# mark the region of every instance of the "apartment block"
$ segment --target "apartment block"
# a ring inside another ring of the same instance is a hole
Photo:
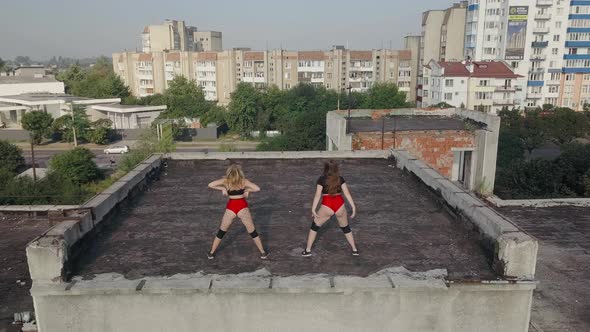
[[[199,31],[195,26],[186,26],[185,21],[167,20],[163,23],[158,25],[150,25],[145,27],[142,34],[142,49],[143,53],[170,51],[176,50],[179,51],[222,51],[222,33],[214,31]]]
[[[524,77],[516,86],[523,87],[517,94],[517,105],[525,107],[537,107],[548,103],[556,105],[562,105],[560,98],[560,88],[562,73],[564,69],[564,42],[566,38],[568,27],[573,19],[569,19],[570,6],[581,1],[560,0],[528,0],[490,1],[470,0],[468,8],[465,43],[465,57],[476,61],[493,60],[506,60],[516,73]]]
[[[418,92],[422,99],[422,108],[444,102],[455,107],[462,106],[466,108],[494,114],[504,107],[512,108],[517,106],[515,99],[517,89],[514,84],[520,76],[514,73],[512,69],[505,63],[500,61],[470,62],[455,62],[431,61],[423,70],[423,87]]]
[[[452,5],[450,8],[439,10],[432,10],[424,12],[422,16],[421,49],[420,54],[422,66],[428,64],[430,60],[445,61],[462,60],[463,56],[465,24],[467,9],[467,2],[463,1]]]
[[[553,95],[557,101],[555,104],[565,107],[569,107],[578,111],[582,111],[586,105],[590,105],[590,1],[571,1],[570,3],[566,35],[565,36],[564,60],[563,69],[561,76],[555,75],[551,75],[550,87],[553,91]]]
[[[113,66],[115,71],[130,88],[133,94],[140,97],[164,92],[175,76],[183,76],[195,81],[202,87],[207,99],[224,104],[229,102],[231,93],[241,81],[262,89],[273,85],[283,89],[289,89],[300,83],[304,83],[342,91],[350,87],[352,91],[367,91],[375,82],[392,82],[398,85],[399,89],[407,94],[409,100],[415,100],[415,92],[411,83],[416,81],[413,54],[410,50],[389,50],[355,51],[337,47],[330,51],[287,51],[283,50],[255,51],[244,49],[229,50],[218,52],[184,52],[180,51],[141,53],[129,52],[113,54]]]

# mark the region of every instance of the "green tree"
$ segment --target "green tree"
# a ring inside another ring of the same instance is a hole
[[[67,92],[76,96],[95,98],[126,98],[130,96],[130,90],[118,76],[114,72],[110,60],[104,57],[100,57],[90,69],[83,69],[77,64],[73,64],[64,72],[58,74],[57,79],[64,82]]]
[[[31,65],[32,61],[31,60],[28,56],[18,56],[14,59],[14,63],[18,66],[27,66]]]
[[[27,112],[23,115],[21,120],[23,128],[29,132],[33,144],[40,144],[44,138],[48,138],[51,136],[52,132],[53,117],[49,114],[45,112],[41,111],[30,111],[32,112]]]
[[[112,132],[111,128],[112,126],[112,121],[108,119],[100,119],[90,124],[92,128],[88,133],[88,140],[92,143],[103,145],[107,144],[111,140]]]
[[[572,170],[567,164],[538,159],[534,159],[529,161],[521,161],[513,163],[508,167],[500,170],[499,174],[496,178],[496,192],[504,198],[515,199],[549,198],[560,197],[570,197],[575,196],[573,190],[566,185],[567,181],[566,177]]]
[[[553,110],[551,115],[546,120],[546,129],[548,137],[558,144],[563,145],[572,142],[574,139],[586,137],[590,132],[590,120],[584,113],[578,112],[568,108],[558,108]]]
[[[183,76],[176,76],[170,83],[168,88],[162,98],[167,106],[167,110],[161,113],[160,118],[169,119],[180,119],[184,118],[195,119],[201,116],[210,110],[213,105],[213,103],[206,100],[202,88],[197,85],[196,81],[190,80]]]
[[[0,72],[3,72],[5,68],[6,62],[1,59],[3,58],[0,58]]]
[[[54,131],[60,133],[62,140],[69,142],[73,142],[74,140],[73,128],[75,128],[77,142],[88,141],[88,133],[91,128],[91,124],[84,108],[78,105],[73,105],[73,120],[71,114],[65,115],[55,119],[52,126]]]
[[[75,148],[75,149],[55,155],[50,162],[50,172],[58,175],[65,179],[77,184],[85,184],[100,179],[102,175],[96,164],[92,159],[94,155],[90,150],[79,147]]]
[[[236,89],[231,95],[231,99],[226,116],[226,120],[230,128],[243,136],[250,136],[250,132],[256,129],[256,123],[258,115],[262,109],[261,96],[260,91],[250,84],[246,83],[239,83]]]
[[[6,141],[0,140],[0,168],[4,168],[10,172],[15,173],[22,167],[24,166],[25,161],[22,155],[22,150],[17,146]]]
[[[502,127],[500,131],[499,137],[498,150],[498,155],[497,164],[498,168],[503,168],[507,167],[514,162],[522,161],[524,158],[524,154],[525,148],[522,140],[517,132],[504,127]]]
[[[544,122],[540,116],[538,112],[527,112],[526,117],[521,117],[519,121],[520,122],[519,131],[519,135],[523,143],[523,145],[530,155],[534,149],[539,147],[546,142],[547,139],[545,130],[545,126]]]
[[[404,92],[400,92],[396,84],[390,83],[375,83],[368,91],[367,99],[365,103],[363,108],[372,109],[390,109],[402,107],[406,105],[406,95]]]

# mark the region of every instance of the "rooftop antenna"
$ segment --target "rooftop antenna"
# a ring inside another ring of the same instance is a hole
[[[349,47],[349,42],[347,39],[346,44],[346,48],[348,51]]]

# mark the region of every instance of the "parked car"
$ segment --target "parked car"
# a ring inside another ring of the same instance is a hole
[[[112,146],[105,149],[104,150],[104,154],[124,154],[129,152],[129,147],[125,145],[123,146]]]

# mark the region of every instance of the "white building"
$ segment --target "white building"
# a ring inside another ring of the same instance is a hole
[[[442,62],[432,61],[424,68],[423,88],[417,92],[423,97],[421,107],[427,107],[443,102],[456,107],[464,107],[488,113],[496,113],[504,107],[513,107],[517,106],[515,99],[517,89],[514,84],[520,76],[515,74],[506,63],[499,61],[471,62]]]
[[[0,122],[4,123],[7,127],[16,128],[20,128],[22,116],[29,111],[43,111],[49,113],[55,118],[71,113],[71,108],[76,105],[88,108],[89,106],[101,104],[111,104],[121,102],[120,98],[102,99],[94,99],[78,97],[64,94],[57,94],[38,93],[34,94],[23,94],[11,96],[0,96]]]
[[[89,116],[94,120],[103,119],[108,119],[112,121],[112,129],[137,129],[150,128],[152,123],[161,113],[167,109],[166,105],[158,106],[125,105],[117,104],[102,104],[100,105],[94,105],[90,106]]]
[[[559,95],[557,86],[563,69],[564,43],[567,33],[570,4],[583,3],[588,7],[588,1],[560,0],[469,0],[467,15],[465,39],[465,58],[476,61],[493,60],[504,60],[513,68],[515,73],[527,78],[515,84],[522,88],[516,96],[518,106],[535,107],[546,103],[557,104]]]
[[[20,76],[0,76],[0,96],[7,96],[32,93],[40,93],[61,94],[65,93],[64,83],[56,80],[52,77],[42,76],[44,77],[24,76],[18,75]]]

